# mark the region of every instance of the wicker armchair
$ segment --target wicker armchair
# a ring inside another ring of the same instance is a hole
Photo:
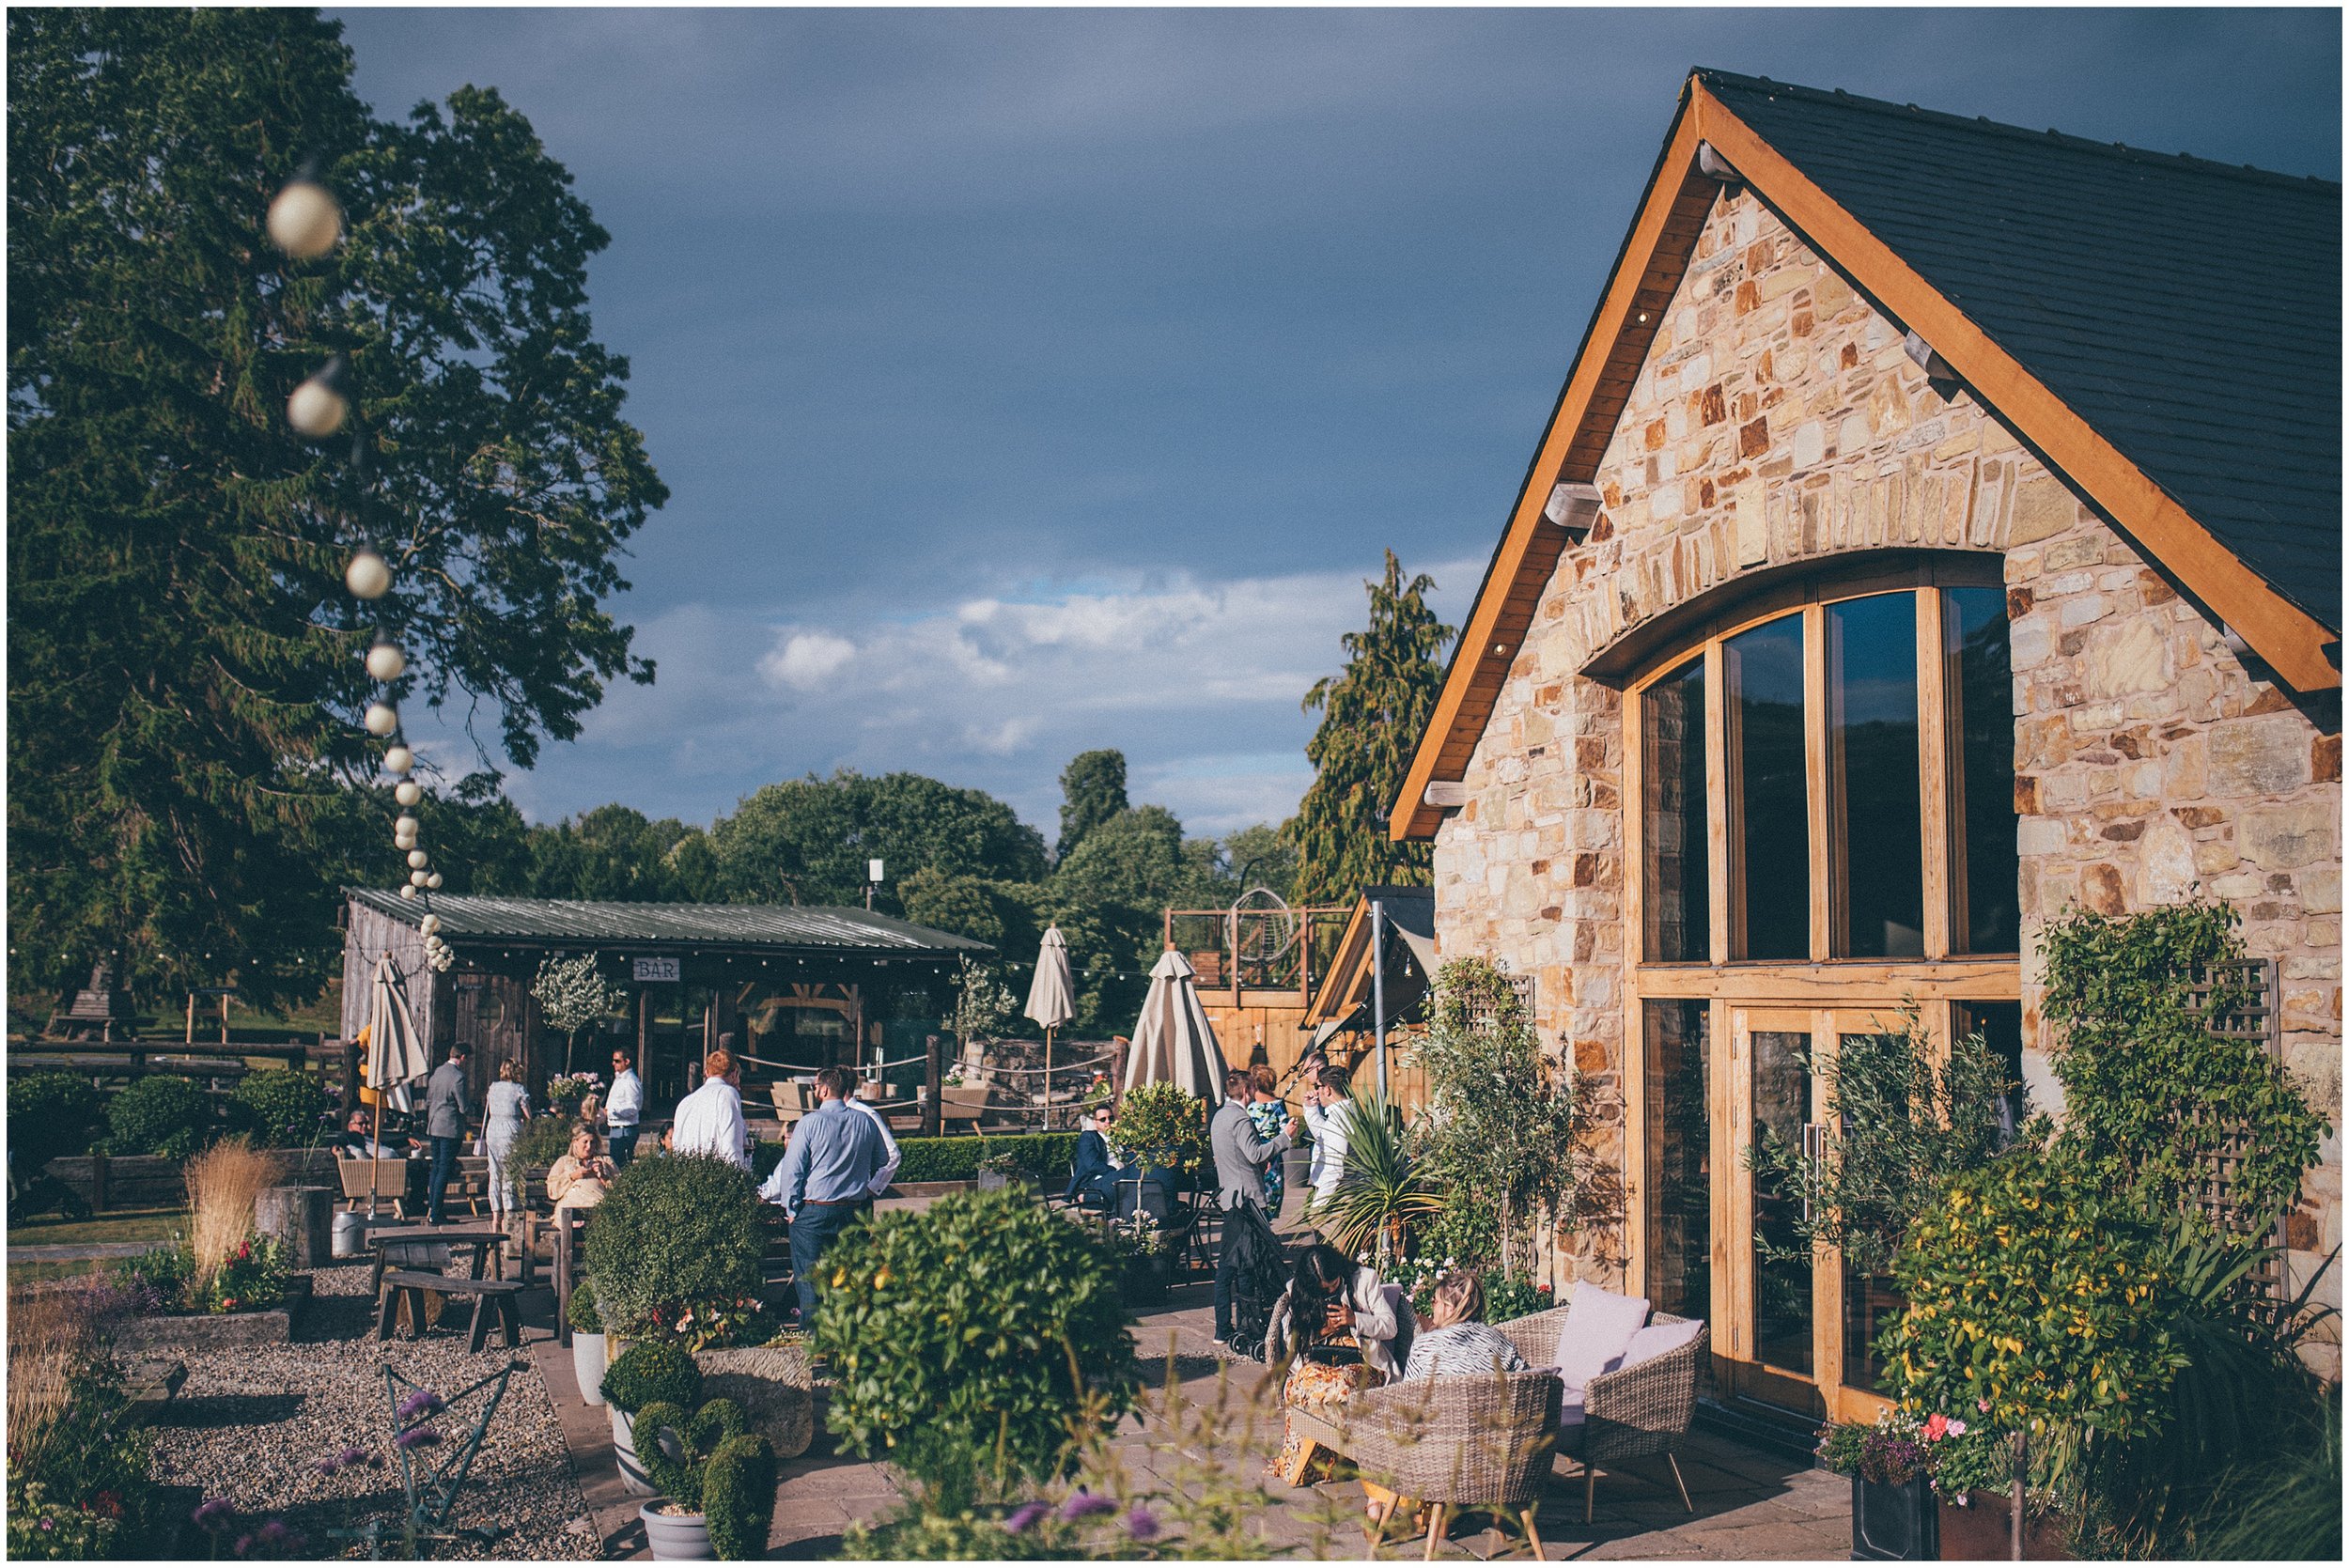
[[[1582,1463],[1585,1484],[1585,1523],[1594,1514],[1596,1467],[1659,1453],[1666,1458],[1685,1507],[1692,1514],[1694,1508],[1676,1461],[1674,1447],[1691,1427],[1701,1380],[1709,1363],[1709,1327],[1688,1343],[1625,1370],[1598,1375],[1582,1391],[1582,1421],[1563,1434],[1560,1446]],[[1570,1308],[1563,1306],[1497,1325],[1532,1365],[1548,1365],[1557,1362],[1557,1343]],[[1657,1312],[1649,1318],[1650,1326],[1689,1321]]]
[[[1517,1514],[1536,1560],[1545,1556],[1534,1520],[1539,1492],[1550,1470],[1558,1435],[1563,1385],[1555,1372],[1544,1370],[1505,1374],[1488,1373],[1396,1383],[1354,1393],[1336,1413],[1335,1424],[1304,1412],[1290,1412],[1301,1430],[1346,1456],[1365,1479],[1400,1497],[1428,1504],[1427,1557],[1444,1536],[1447,1514],[1461,1509]]]

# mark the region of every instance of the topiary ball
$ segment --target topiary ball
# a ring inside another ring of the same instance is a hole
[[[714,1157],[661,1155],[633,1161],[611,1185],[585,1236],[587,1269],[597,1282],[608,1331],[629,1339],[650,1328],[656,1309],[712,1300],[731,1301],[758,1295],[767,1235],[763,1208],[749,1174]]]
[[[42,1072],[8,1083],[7,1090],[7,1117],[17,1171],[23,1179],[37,1175],[51,1159],[86,1154],[92,1135],[105,1123],[103,1096],[86,1079],[67,1072]]]
[[[1047,1475],[1062,1454],[1081,1386],[1102,1394],[1111,1421],[1128,1408],[1140,1379],[1115,1266],[1085,1232],[1020,1193],[1006,1190],[951,1194],[922,1213],[892,1213],[845,1232],[819,1265],[822,1296],[810,1347],[828,1358],[835,1379],[828,1414],[831,1430],[857,1453],[886,1456],[928,1482],[940,1467],[967,1473],[975,1453],[991,1455],[1000,1436],[1010,1467],[1032,1477]]]
[[[260,1146],[287,1147],[303,1145],[319,1136],[328,1099],[319,1080],[305,1073],[277,1067],[248,1072],[231,1097],[241,1130],[251,1132]]]
[[[630,1416],[657,1404],[670,1404],[688,1408],[698,1407],[703,1376],[691,1353],[671,1340],[639,1342],[630,1345],[608,1366],[600,1389],[607,1401]]]

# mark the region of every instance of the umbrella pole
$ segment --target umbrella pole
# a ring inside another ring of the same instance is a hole
[[[1052,1070],[1054,1026],[1048,1026],[1046,1032],[1043,1084],[1044,1116],[1043,1130],[1049,1134],[1051,1130],[1053,1106],[1052,1090]]]
[[[377,1219],[378,1188],[380,1177],[380,1160],[375,1151],[380,1149],[382,1122],[382,1091],[379,1085],[375,1103],[374,1132],[371,1141],[374,1146],[368,1153],[369,1174],[368,1217],[371,1225]]]

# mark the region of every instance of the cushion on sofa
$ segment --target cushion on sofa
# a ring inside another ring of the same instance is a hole
[[[1651,1303],[1647,1298],[1626,1297],[1584,1282],[1577,1284],[1557,1347],[1560,1374],[1569,1389],[1580,1389],[1594,1377],[1614,1368],[1647,1318]]]
[[[1614,1370],[1626,1370],[1691,1343],[1703,1331],[1705,1325],[1701,1321],[1686,1321],[1674,1323],[1650,1325],[1640,1329],[1632,1337]]]

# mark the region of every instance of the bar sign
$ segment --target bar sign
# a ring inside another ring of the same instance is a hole
[[[681,980],[681,962],[677,956],[661,956],[655,957],[638,956],[633,959],[633,980],[638,983],[676,983]]]

